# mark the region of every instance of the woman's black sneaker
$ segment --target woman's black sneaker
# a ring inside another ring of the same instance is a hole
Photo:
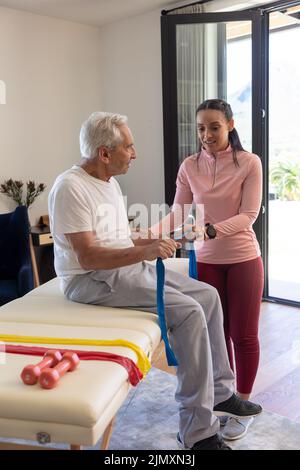
[[[214,407],[214,414],[218,416],[223,415],[229,416],[244,417],[249,417],[258,415],[262,412],[262,408],[260,405],[252,403],[252,402],[240,399],[235,393],[229,399],[225,401],[220,403]]]
[[[217,434],[203,440],[197,442],[190,448],[186,448],[181,441],[180,438],[179,434],[177,434],[177,442],[180,448],[186,450],[200,451],[205,450],[233,450],[227,445],[226,445],[222,437]]]

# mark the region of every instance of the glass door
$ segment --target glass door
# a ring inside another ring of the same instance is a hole
[[[300,62],[298,58],[300,39],[300,0],[281,0],[249,10],[226,13],[169,15],[162,17],[162,48],[164,127],[165,185],[166,203],[171,205],[174,197],[176,177],[180,163],[187,156],[197,152],[197,139],[195,121],[195,111],[200,102],[209,98],[225,98],[232,106],[238,131],[244,148],[260,156],[262,160],[264,175],[262,210],[254,227],[262,252],[265,269],[264,299],[300,306],[300,141],[299,136],[300,84]]]
[[[205,99],[218,98],[227,100],[232,106],[235,118],[235,123],[243,144],[244,148],[262,156],[262,140],[261,135],[264,117],[260,106],[261,98],[261,45],[262,23],[260,12],[251,10],[238,12],[189,14],[162,16],[162,43],[164,130],[165,184],[166,204],[172,205],[175,192],[177,171],[182,161],[188,156],[196,153],[198,147],[195,115],[198,105]],[[260,245],[262,242],[261,224],[257,224],[257,237]]]
[[[300,44],[300,1],[298,6],[282,8],[269,14],[268,40],[269,45],[269,164],[268,239],[268,297],[276,299],[281,299],[291,302],[300,302],[300,158],[299,120],[300,100],[300,62],[298,58],[298,48]]]
[[[176,26],[177,100],[178,130],[178,155],[180,164],[189,155],[195,153],[197,146],[197,136],[195,122],[195,112],[198,106],[203,100],[211,98],[221,98],[230,102],[235,116],[236,126],[240,134],[246,149],[252,152],[252,21],[229,21],[220,23],[182,24]]]

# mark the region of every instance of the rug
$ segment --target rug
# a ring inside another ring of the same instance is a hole
[[[114,429],[110,443],[109,450],[178,450],[176,442],[176,436],[178,428],[178,414],[177,409],[178,405],[175,401],[174,396],[176,385],[176,377],[153,367],[144,381],[137,387],[132,389],[123,405],[118,412]],[[238,450],[300,450],[300,423],[295,422],[276,414],[264,411],[260,416],[256,417],[245,438],[229,443],[232,448]],[[33,445],[37,443],[16,439],[15,443]],[[91,450],[98,450],[100,446],[99,442],[96,446],[89,448]],[[67,447],[63,445],[55,445],[59,449]],[[7,441],[9,439],[0,439],[0,442]]]
[[[147,377],[137,388],[132,390],[123,406],[119,410],[109,449],[114,450],[178,450],[176,443],[176,436],[178,429],[178,416],[177,409],[178,405],[175,401],[174,396],[176,385],[176,377],[153,367]],[[260,416],[256,417],[246,436],[240,440],[227,442],[234,450],[300,450],[300,424],[289,419],[270,412],[264,411]]]

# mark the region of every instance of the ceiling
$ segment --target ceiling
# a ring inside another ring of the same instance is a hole
[[[124,18],[141,14],[158,9],[170,9],[180,5],[185,5],[193,2],[196,0],[93,0],[0,0],[0,6],[16,9],[37,14],[66,20],[98,27],[120,20]],[[255,5],[273,2],[275,0],[214,0],[205,6],[206,11],[222,11],[237,10],[245,8],[254,7]]]
[[[102,26],[105,24],[120,20],[124,18],[144,13],[161,8],[170,8],[179,4],[179,0],[0,0],[0,6],[21,10],[38,14],[67,20],[95,26]],[[182,1],[181,4],[190,3]]]

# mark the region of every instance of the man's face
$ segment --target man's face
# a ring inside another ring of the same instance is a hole
[[[109,150],[109,156],[110,154],[109,162],[107,168],[108,172],[113,176],[127,173],[130,166],[132,160],[136,159],[136,153],[133,138],[130,130],[127,125],[122,125],[124,126],[120,126],[120,130],[123,137],[123,142],[117,147],[113,150]]]

